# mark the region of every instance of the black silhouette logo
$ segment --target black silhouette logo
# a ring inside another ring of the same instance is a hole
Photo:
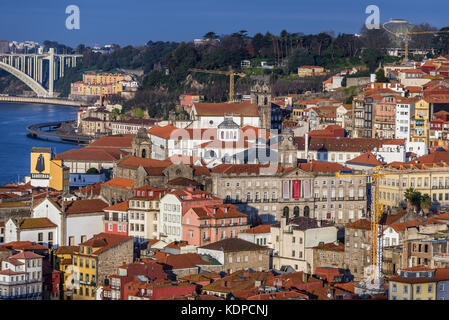
[[[44,158],[42,154],[40,154],[37,160],[36,167],[35,169],[40,173],[42,173],[45,169],[45,163]]]

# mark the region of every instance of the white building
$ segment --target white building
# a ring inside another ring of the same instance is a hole
[[[191,128],[217,128],[224,120],[226,115],[232,116],[232,121],[241,127],[248,126],[260,127],[260,120],[259,116],[258,105],[247,102],[240,103],[195,103],[192,108],[190,115],[192,122]]]
[[[42,262],[43,257],[33,252],[28,251],[24,251],[2,260],[1,264],[0,279],[0,299],[16,299],[37,300],[41,300],[43,295],[43,285]]]
[[[186,189],[173,191],[165,195],[160,201],[159,230],[159,239],[161,239],[168,243],[175,241],[181,241],[183,236],[182,231],[182,218],[189,208],[209,205],[222,204],[224,200],[213,196],[208,192],[188,188]]]
[[[47,198],[33,208],[32,213],[32,218],[46,218],[56,225],[56,235],[53,246],[57,247],[63,245],[77,245],[83,242],[97,234],[104,231],[104,214],[103,209],[109,206],[104,200],[97,199],[77,200],[73,201],[57,202],[51,199]]]
[[[28,241],[35,242],[48,247],[52,248],[55,243],[58,247],[59,243],[57,241],[59,237],[57,225],[47,218],[32,218],[18,219],[10,218],[5,225],[5,242],[7,243],[17,241]]]
[[[404,139],[408,142],[410,141],[411,125],[411,118],[414,113],[415,107],[415,103],[418,99],[411,98],[409,99],[405,98],[401,99],[399,97],[396,105],[395,124],[395,139]]]
[[[263,224],[238,233],[238,238],[254,243],[258,245],[266,246],[270,246],[271,244],[271,226],[267,224]]]
[[[395,230],[399,228],[393,224],[384,229],[382,238],[383,240],[383,246],[385,247],[392,246],[396,246],[402,243],[402,240],[400,236],[400,233]]]

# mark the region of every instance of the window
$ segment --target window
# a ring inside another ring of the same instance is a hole
[[[40,232],[38,234],[38,241],[41,242],[43,241],[43,234],[44,233]]]
[[[403,293],[408,293],[408,286],[406,285],[404,285],[403,289]]]
[[[434,285],[430,284],[428,286],[428,293],[434,292],[433,291],[433,286]]]
[[[421,293],[421,287],[419,284],[416,288],[416,293],[419,294]]]

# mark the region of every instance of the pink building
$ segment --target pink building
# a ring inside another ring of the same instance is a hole
[[[383,97],[378,103],[374,104],[375,112],[375,116],[373,130],[373,136],[376,138],[388,138],[390,139],[395,137],[395,117],[396,111],[397,97],[391,95]]]
[[[238,211],[236,206],[232,204],[217,204],[219,205],[214,205],[191,208],[183,215],[182,222],[182,239],[192,245],[202,246],[211,243],[228,238],[237,238],[239,233],[244,231],[249,228],[247,221],[247,215]]]
[[[124,235],[128,236],[128,215],[129,201],[124,201],[108,207],[104,208],[103,210],[105,213],[104,223],[105,227],[104,232],[110,234],[115,234]]]
[[[213,196],[211,193],[196,189],[190,188],[176,190],[168,193],[160,200],[160,238],[167,242],[178,241],[183,240],[182,224],[183,218],[190,208],[195,208],[216,205],[223,204],[223,199]]]

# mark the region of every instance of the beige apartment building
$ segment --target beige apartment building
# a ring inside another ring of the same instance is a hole
[[[282,266],[290,266],[297,271],[302,271],[306,273],[313,273],[313,248],[321,244],[337,242],[337,227],[324,221],[306,217],[298,217],[288,220],[282,217],[280,223],[271,226],[271,234],[273,254],[273,269],[281,269]]]

